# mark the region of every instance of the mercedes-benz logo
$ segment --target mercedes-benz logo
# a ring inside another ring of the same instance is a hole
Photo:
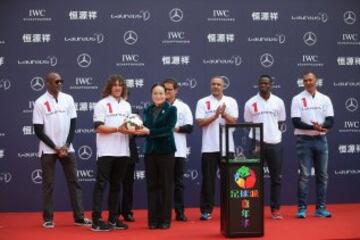
[[[31,81],[30,84],[31,88],[35,91],[40,91],[44,88],[45,84],[45,83],[42,77],[36,76],[38,77],[34,77]]]
[[[228,77],[226,76],[221,76],[222,80],[223,78],[224,84],[224,89],[227,89],[230,85],[230,81]]]
[[[32,172],[31,176],[31,180],[32,178],[33,183],[37,184],[41,184],[42,182],[42,170],[40,169],[36,169]]]
[[[80,54],[77,58],[77,62],[80,67],[85,68],[89,67],[91,63],[91,59],[90,55],[86,53],[84,53]]]
[[[269,53],[265,53],[260,56],[260,62],[263,67],[267,68],[271,67],[274,63],[274,57]]]
[[[12,177],[11,173],[7,172],[3,173],[1,173],[0,176],[0,182],[9,183],[11,181]]]
[[[138,37],[137,33],[131,30],[130,30],[126,32],[125,31],[124,37],[123,35],[124,41],[125,43],[129,45],[133,45],[137,42],[138,38]]]
[[[328,17],[327,13],[319,13],[320,17],[321,17],[321,21],[324,23],[326,23],[328,21]]]
[[[94,37],[95,37],[98,44],[102,43],[104,40],[104,34],[100,33],[94,33]]]
[[[89,146],[85,145],[81,146],[78,150],[78,156],[83,160],[87,160],[91,158],[92,154],[92,150]]]
[[[178,8],[173,8],[175,9],[172,9],[169,13],[170,20],[173,22],[180,22],[183,18],[183,12],[182,10]]]
[[[58,61],[57,57],[55,56],[48,56],[50,66],[56,66]]]
[[[316,44],[317,40],[317,35],[316,37],[315,33],[311,32],[306,32],[303,37],[304,43],[309,46],[312,46]]]
[[[358,105],[358,100],[352,97],[350,98],[348,98],[345,103],[345,106],[347,110],[351,112],[355,112],[358,108],[359,104]]]
[[[356,21],[356,14],[352,11],[346,11],[343,16],[344,20],[345,23],[348,24],[354,24]]]

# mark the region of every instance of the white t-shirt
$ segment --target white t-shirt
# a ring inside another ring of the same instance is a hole
[[[177,121],[175,127],[183,126],[188,124],[193,125],[193,116],[191,111],[188,105],[181,100],[177,99],[176,98],[174,102],[175,103],[171,104],[177,108]],[[186,158],[187,154],[187,148],[186,133],[182,133],[174,132],[174,138],[177,151],[175,153],[175,157],[179,157]]]
[[[238,105],[235,99],[231,97],[223,96],[220,101],[212,95],[200,99],[197,103],[195,118],[198,119],[202,119],[210,117],[215,114],[217,109],[221,104],[225,103],[226,106],[225,113],[235,118],[238,118]],[[202,128],[202,153],[218,152],[220,151],[219,142],[219,125],[225,125],[226,121],[220,116],[208,125]],[[230,131],[229,136],[229,151],[234,153],[234,141],[232,135],[233,131]],[[225,153],[225,132],[223,132],[223,145],[222,152]]]
[[[57,101],[49,92],[46,92],[35,101],[33,113],[33,124],[40,124],[44,125],[44,133],[52,140],[56,147],[61,147],[65,145],[69,132],[71,119],[75,118],[77,117],[76,110],[73,98],[69,95],[61,92],[58,95]],[[42,153],[47,154],[56,154],[55,150],[46,145],[44,142],[40,141],[39,148],[39,157]],[[70,152],[75,152],[71,143],[68,150]]]
[[[334,111],[332,103],[329,97],[316,90],[314,97],[307,91],[305,90],[293,97],[292,101],[291,110],[291,118],[301,118],[301,121],[312,126],[312,122],[317,122],[321,125],[325,122],[325,118],[328,117],[334,116]],[[295,128],[294,135],[307,135],[309,136],[324,135],[325,133],[314,130],[303,129],[299,129]]]
[[[118,102],[115,98],[110,95],[110,96],[104,98],[97,103],[94,110],[93,122],[102,122],[105,126],[112,127],[118,127],[123,124],[125,119],[131,112],[131,107],[129,103],[123,99]],[[128,134],[124,134],[119,132],[107,134],[97,133],[96,135],[97,157],[107,156],[120,157],[130,156],[129,145],[129,138]]]
[[[244,112],[244,118],[245,122],[258,123],[263,123],[264,143],[275,144],[280,143],[282,138],[282,134],[278,126],[278,122],[285,121],[286,119],[286,115],[285,106],[283,100],[276,96],[271,93],[269,99],[266,100],[258,94],[251,98],[245,103]],[[258,141],[260,138],[260,133],[261,132],[257,131],[255,137]],[[252,128],[248,137],[253,138]]]

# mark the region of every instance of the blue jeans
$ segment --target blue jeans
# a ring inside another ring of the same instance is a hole
[[[298,207],[306,207],[309,189],[309,183],[311,176],[311,171],[312,165],[314,165],[316,178],[316,207],[325,206],[326,202],[326,198],[328,179],[328,175],[327,171],[328,165],[328,146],[326,136],[317,136],[313,137],[309,136],[297,136],[296,151],[299,162],[300,173],[298,183]]]

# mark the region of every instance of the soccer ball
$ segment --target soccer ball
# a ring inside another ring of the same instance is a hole
[[[128,130],[134,130],[141,129],[143,126],[143,122],[140,117],[139,115],[135,114],[131,114],[127,116],[125,120],[125,125]]]

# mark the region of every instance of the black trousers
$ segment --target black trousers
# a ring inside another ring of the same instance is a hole
[[[201,165],[202,173],[202,181],[200,201],[200,210],[202,214],[207,213],[212,213],[213,207],[214,207],[215,197],[215,185],[216,173],[218,168],[220,164],[221,156],[220,157],[220,152],[214,152],[210,153],[202,153]]]
[[[135,162],[133,162],[128,164],[124,179],[123,178],[122,185],[122,199],[120,205],[119,214],[121,214],[124,216],[128,214],[134,214],[132,213],[133,205],[133,196],[134,182]]]
[[[146,154],[145,157],[145,167],[147,183],[147,191],[148,213],[148,225],[156,225],[166,223],[171,224],[171,214],[173,194],[174,164],[175,160],[174,158],[174,154],[166,154],[162,155],[156,154]]]
[[[48,221],[53,220],[53,213],[54,209],[53,204],[53,195],[55,174],[56,159],[60,162],[66,179],[73,211],[73,216],[75,220],[83,218],[84,216],[83,212],[84,212],[82,204],[81,188],[78,181],[75,155],[73,153],[69,153],[67,157],[59,159],[56,154],[44,154],[41,156],[42,178],[42,184],[43,206],[43,217],[44,221]]]
[[[120,189],[120,185],[125,175],[126,169],[129,161],[129,157],[119,157],[106,156],[102,157],[99,157],[97,161],[97,168],[96,181],[93,194],[93,201],[92,218],[94,222],[101,218],[102,210],[102,202],[105,189],[108,181],[110,183],[108,200],[109,220],[113,221],[117,218],[118,214],[118,206]]]
[[[174,188],[174,206],[176,214],[183,214],[184,212],[184,172],[185,158],[179,157],[175,157],[174,178],[175,187]]]
[[[272,210],[276,210],[280,209],[281,201],[281,192],[282,172],[283,152],[283,148],[281,143],[275,144],[270,144],[264,143],[264,152],[263,150],[264,155],[264,159],[269,169],[271,183],[270,194],[270,206]]]

